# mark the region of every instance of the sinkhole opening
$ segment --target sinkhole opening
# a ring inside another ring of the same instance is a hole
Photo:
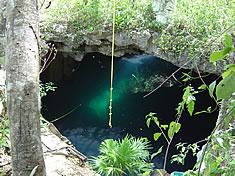
[[[88,157],[99,155],[99,146],[104,139],[119,139],[129,134],[138,137],[147,137],[153,147],[152,152],[156,151],[162,145],[166,146],[166,142],[161,137],[158,141],[154,141],[153,134],[159,130],[152,123],[149,129],[146,125],[145,116],[151,112],[156,112],[162,124],[168,124],[176,118],[176,109],[182,98],[184,88],[190,83],[192,87],[199,87],[202,83],[197,74],[192,71],[183,69],[166,82],[156,92],[145,98],[142,97],[159,85],[178,68],[172,64],[156,57],[144,54],[140,55],[129,55],[119,58],[115,58],[114,67],[113,111],[113,116],[112,120],[113,128],[108,127],[110,72],[110,57],[97,53],[86,54],[82,61],[78,62],[63,53],[59,52],[55,59],[41,75],[42,83],[53,82],[57,88],[55,92],[48,92],[46,96],[42,98],[42,113],[45,118],[50,121],[57,119],[54,123],[63,135],[67,137],[75,146],[81,152]],[[176,144],[180,142],[191,143],[204,139],[209,136],[216,123],[218,112],[203,114],[191,117],[185,110],[180,120],[182,126],[179,133],[175,137],[171,145],[169,152],[169,156],[177,154]],[[214,102],[210,97],[206,90],[195,95],[196,99],[195,112],[204,110],[210,107],[214,108],[216,106]],[[166,169],[170,172],[175,170],[184,171],[193,167],[195,163],[196,158],[189,154],[184,165],[179,165],[175,163],[171,164],[170,158]],[[152,159],[158,169],[163,167],[164,153]],[[181,80],[184,73],[190,74],[195,78],[186,83]],[[205,82],[209,84],[216,76],[207,73],[203,78]]]

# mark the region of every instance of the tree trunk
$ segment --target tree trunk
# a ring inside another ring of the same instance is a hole
[[[41,143],[40,130],[40,107],[39,84],[39,51],[38,40],[39,28],[38,0],[8,0],[7,5],[7,32],[6,58],[7,86],[7,103],[8,115],[10,119],[10,138],[11,146],[12,166],[13,176],[29,176],[31,172],[34,168],[37,168],[35,175],[40,176],[45,176],[45,167]]]

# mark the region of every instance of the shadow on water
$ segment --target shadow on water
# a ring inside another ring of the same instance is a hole
[[[162,123],[166,124],[175,119],[175,109],[181,100],[183,89],[185,85],[174,80],[171,80],[153,94],[145,99],[143,97],[148,91],[160,84],[164,79],[177,69],[174,65],[155,57],[146,55],[134,56],[129,56],[115,59],[113,110],[113,129],[108,129],[108,117],[110,66],[110,58],[96,53],[94,54],[88,54],[81,63],[77,63],[76,68],[69,79],[61,79],[56,83],[58,87],[55,92],[49,93],[43,100],[43,115],[49,120],[56,119],[77,107],[79,107],[59,121],[55,122],[55,124],[65,136],[69,138],[78,149],[89,157],[98,155],[98,148],[102,140],[110,138],[119,139],[128,134],[138,137],[148,137],[152,144],[155,150],[165,143],[162,139],[157,142],[153,142],[153,135],[158,129],[153,125],[148,129],[145,124],[145,116],[150,112],[156,112]],[[217,116],[217,112],[211,114],[195,117],[189,117],[188,113],[183,113],[181,121],[182,125],[182,129],[175,139],[170,150],[170,155],[174,155],[176,151],[174,146],[179,142],[185,142],[190,143],[203,139],[209,135],[215,124]],[[202,110],[210,106],[214,107],[214,103],[208,96],[206,91],[197,95],[196,111]],[[196,158],[188,157],[184,166],[179,166],[175,164],[168,165],[168,171],[179,170],[185,170],[193,167]],[[43,73],[41,78],[43,82],[55,81],[48,76],[52,72],[54,67],[50,66],[47,71]],[[162,167],[163,161],[163,154],[153,160],[157,167]],[[198,79],[191,81],[192,86],[199,86],[201,83]],[[213,76],[205,78],[205,81],[209,82]],[[178,73],[175,77],[180,78],[183,73]],[[159,77],[157,83],[156,80],[155,74]],[[153,84],[147,84],[146,79],[147,81]],[[62,56],[58,59],[64,59]]]

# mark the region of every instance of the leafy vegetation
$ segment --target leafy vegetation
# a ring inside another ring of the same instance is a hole
[[[207,142],[203,149],[198,154],[198,161],[195,166],[193,170],[187,171],[186,174],[190,176],[193,175],[201,176],[208,175],[217,175],[230,176],[234,175],[235,171],[235,161],[233,157],[232,150],[232,145],[235,141],[234,135],[235,125],[234,127],[235,107],[235,99],[234,95],[235,89],[233,82],[227,82],[233,80],[235,71],[233,68],[235,64],[230,64],[225,67],[225,71],[222,75],[222,79],[217,86],[214,80],[207,88],[212,98],[214,97],[214,91],[216,94],[216,98],[215,100],[220,108],[220,114],[218,118],[216,126],[209,137],[202,141],[207,141]],[[214,65],[221,60],[225,60],[227,55],[234,51],[234,47],[231,35],[225,35],[224,47],[221,51],[217,51],[211,54],[210,60]],[[187,144],[178,144],[177,148],[180,149],[180,153],[173,156],[172,161],[175,161],[179,163],[184,164],[184,160],[189,150],[192,150],[193,154],[195,155],[198,148],[198,143],[203,142],[201,141],[193,144],[185,145]]]
[[[10,147],[9,142],[10,133],[9,126],[9,119],[5,118],[2,118],[0,123],[0,148],[6,149]]]
[[[156,15],[152,7],[152,0],[140,0],[136,1],[130,0],[116,0],[116,30],[121,31],[130,31],[134,30],[141,31],[145,30],[156,31],[161,34],[159,40],[158,38],[153,42],[160,45],[163,52],[173,52],[176,56],[187,55],[191,58],[197,58],[208,57],[212,51],[221,47],[221,40],[213,40],[214,38],[219,36],[228,28],[234,29],[235,9],[235,2],[232,0],[197,0],[193,1],[189,0],[178,0],[176,6],[176,10],[171,14],[167,24],[161,24],[156,21]],[[75,40],[79,41],[81,36],[90,32],[107,31],[111,31],[113,7],[113,2],[108,0],[54,0],[49,9],[44,9],[42,12],[42,19],[41,28],[44,33],[45,37],[47,32],[57,33],[66,38],[67,33],[74,35]]]
[[[40,83],[40,96],[41,98],[47,95],[47,93],[51,91],[55,91],[57,87],[53,84],[55,83],[49,82],[47,83]]]
[[[178,133],[181,128],[181,124],[179,123],[183,110],[186,108],[191,116],[192,116],[194,109],[195,104],[195,100],[196,100],[194,96],[197,92],[190,86],[188,86],[184,89],[184,93],[182,99],[182,100],[179,104],[176,110],[177,110],[177,116],[175,120],[175,121],[170,122],[170,124],[162,124],[160,123],[156,113],[149,113],[146,117],[146,123],[147,127],[151,127],[150,126],[151,121],[153,121],[157,127],[160,132],[153,133],[153,137],[156,142],[162,135],[167,143],[167,147],[166,147],[164,163],[163,168],[165,171],[168,158],[169,149],[173,140],[175,135]],[[176,161],[182,163],[184,162],[185,155],[182,156],[182,152],[180,155],[174,156],[172,161]],[[159,148],[157,152],[153,153],[152,158],[156,156],[161,153],[163,146]]]
[[[234,105],[235,97],[234,98],[235,88],[234,81],[235,75],[235,69],[234,71],[235,63],[227,65],[223,74],[222,75],[222,79],[216,87],[214,86],[216,94],[216,98],[218,102],[222,99],[222,103],[220,107],[220,113],[217,124],[209,139],[202,155],[201,161],[199,163],[196,167],[198,167],[198,173],[204,175],[221,175],[230,176],[234,175],[235,171],[235,161],[232,155],[232,143],[234,143],[234,133],[235,127],[234,123],[235,113],[235,103]],[[234,45],[232,39],[231,35],[225,35],[224,48],[220,51],[215,52],[211,54],[210,61],[216,65],[215,62],[226,59],[226,55],[230,53],[235,51]],[[200,172],[201,166],[202,168],[203,160],[206,167],[202,169],[202,173]],[[222,106],[226,106],[225,110]],[[233,81],[228,83],[228,80]],[[207,146],[210,144],[210,147]]]
[[[100,154],[98,157],[94,157],[94,158],[91,162],[93,166],[94,169],[100,174],[107,176],[118,176],[127,175],[134,176],[145,173],[151,171],[152,167],[152,163],[149,163],[149,153],[148,149],[150,149],[149,143],[147,142],[142,138],[135,139],[135,138],[130,136],[126,136],[125,138],[119,141],[114,140],[110,139],[103,141],[100,146]]]
[[[1,109],[2,113],[1,111],[0,122],[0,148],[2,148],[4,150],[9,149],[10,145],[9,144],[9,139],[10,135],[9,137],[10,132],[9,127],[9,120],[5,114],[6,114],[6,108],[5,110],[6,103],[6,99],[4,89],[1,89],[0,92],[0,103]]]
[[[59,25],[56,28],[56,24],[62,24],[66,26],[67,31],[74,33],[78,37],[84,33],[103,30],[111,30],[112,23],[113,7],[113,1],[107,0],[54,0],[50,8],[43,11],[42,30],[45,31],[51,31],[54,25],[55,29],[56,30],[52,32],[60,31]],[[126,0],[116,0],[116,26],[117,30],[135,30],[146,29],[152,26],[154,21],[154,17],[152,9],[152,0],[140,0],[136,1]]]
[[[177,0],[177,6],[176,10],[172,16],[169,24],[168,24],[162,29],[161,34],[160,43],[161,47],[165,52],[172,51],[177,55],[188,54],[190,58],[196,58],[209,57],[210,53],[221,46],[221,40],[214,40],[214,38],[219,37],[226,29],[230,28],[234,29],[235,9],[235,1],[231,0],[197,0],[193,1],[187,0]]]

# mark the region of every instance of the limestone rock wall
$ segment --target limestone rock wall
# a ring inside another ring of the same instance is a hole
[[[195,64],[197,64],[200,71],[205,72],[216,73],[220,73],[223,69],[223,63],[219,64],[216,69],[210,62],[208,58],[197,58],[187,64],[185,64],[189,59],[186,52],[179,57],[172,52],[163,52],[159,45],[160,33],[147,30],[142,32],[136,31],[129,31],[117,32],[115,35],[115,56],[119,57],[123,56],[127,54],[139,54],[143,53],[159,57],[179,67],[183,66],[183,68],[190,69],[195,69]],[[75,36],[72,34],[67,34],[62,37],[62,35],[55,34],[51,33],[46,35],[50,36],[50,41],[52,41],[59,44],[57,49],[67,55],[68,55],[78,61],[81,61],[86,53],[98,52],[111,57],[111,45],[112,37],[111,32],[103,31],[99,31],[83,35],[78,42],[74,40]],[[234,60],[234,56],[233,58],[232,63]],[[64,34],[67,32],[63,32]]]

